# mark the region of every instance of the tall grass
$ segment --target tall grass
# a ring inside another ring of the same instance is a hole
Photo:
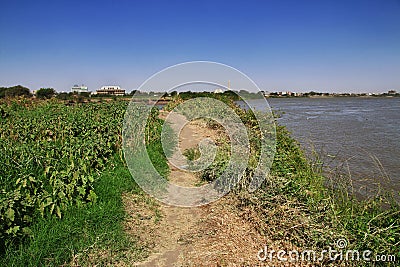
[[[242,193],[242,204],[253,206],[261,217],[263,221],[259,222],[260,231],[266,233],[276,241],[284,240],[297,247],[315,249],[320,251],[329,247],[335,247],[335,242],[340,238],[345,238],[349,244],[347,248],[361,251],[370,250],[373,254],[396,255],[397,262],[376,262],[375,265],[396,266],[400,257],[400,207],[389,194],[380,193],[366,199],[359,199],[349,191],[351,181],[350,176],[332,180],[322,173],[322,163],[319,159],[312,161],[306,158],[298,143],[291,138],[289,132],[280,125],[277,130],[277,151],[270,175],[261,189],[256,192],[255,197]],[[355,264],[368,266],[372,263],[360,261]],[[341,262],[327,262],[323,263],[335,265]],[[341,264],[350,264],[342,262]]]
[[[238,205],[247,219],[253,221],[260,233],[266,235],[272,246],[283,249],[288,248],[313,249],[319,251],[336,246],[335,242],[342,237],[348,241],[348,249],[353,249],[361,251],[368,250],[372,251],[372,255],[383,254],[396,256],[397,262],[374,262],[375,265],[395,266],[400,261],[400,208],[390,195],[380,190],[373,196],[366,199],[358,199],[351,191],[351,177],[342,176],[338,179],[332,179],[323,172],[323,161],[317,157],[313,159],[307,158],[297,142],[291,136],[285,127],[278,125],[276,129],[276,152],[270,173],[259,190],[251,194],[242,186],[238,187],[234,193],[239,200]],[[252,156],[257,159],[257,138],[259,129],[255,126],[255,118],[251,111],[237,111],[248,130]],[[213,162],[213,172],[218,173],[218,167],[223,168],[226,157],[219,157],[223,162]],[[350,264],[342,261],[318,263],[324,265]],[[245,174],[250,175],[254,166],[250,163]],[[370,266],[370,262],[360,262],[351,264]],[[249,215],[247,211],[255,212],[257,216]],[[228,150],[222,153],[228,154]]]

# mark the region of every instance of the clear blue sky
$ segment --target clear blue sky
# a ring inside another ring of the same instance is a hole
[[[0,86],[24,85],[32,89],[43,87],[53,87],[58,91],[68,91],[72,85],[85,83],[93,92],[102,85],[117,84],[128,90],[136,88],[151,75],[168,66],[187,61],[200,60],[210,60],[230,65],[244,72],[264,90],[320,91],[381,92],[390,89],[400,90],[400,0],[318,1],[281,0],[271,1],[124,1],[40,1],[1,0],[0,5]]]

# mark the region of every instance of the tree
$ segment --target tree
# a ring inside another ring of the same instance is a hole
[[[57,99],[64,100],[69,100],[73,98],[67,93],[60,93],[57,95]]]
[[[23,86],[19,85],[16,86],[10,87],[1,87],[0,90],[0,98],[7,97],[28,96],[27,97],[31,96],[30,91],[29,89]]]
[[[88,92],[81,92],[80,95],[85,98],[89,98],[90,97],[90,93]]]
[[[5,93],[7,89],[6,87],[0,87],[0,98],[4,98],[5,97]]]
[[[36,96],[39,98],[49,98],[53,97],[56,93],[56,91],[52,88],[43,88],[39,89],[36,93]]]

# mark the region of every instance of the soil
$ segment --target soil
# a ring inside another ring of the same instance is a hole
[[[236,203],[237,199],[234,195],[229,195],[213,203],[204,206],[188,208],[177,207],[159,204],[158,208],[159,216],[152,210],[150,205],[145,203],[145,198],[136,198],[132,195],[124,195],[124,201],[128,218],[125,224],[127,232],[138,237],[143,245],[151,248],[150,256],[144,261],[133,264],[139,266],[261,266],[257,256],[258,251],[263,248],[266,243],[266,238],[257,231],[256,226],[251,220],[247,220],[242,211],[238,209]],[[217,130],[209,129],[203,123],[195,122],[186,124],[179,133],[179,147],[181,151],[194,147],[205,138],[210,138],[216,141],[219,134]],[[171,182],[183,186],[195,186],[201,182],[195,173],[189,172],[169,164],[171,172],[169,178]],[[161,112],[161,117],[165,118],[166,114]]]

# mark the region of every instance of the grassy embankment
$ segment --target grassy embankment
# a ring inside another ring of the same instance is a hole
[[[131,262],[145,257],[148,251],[133,238],[126,235],[123,229],[124,212],[121,195],[124,190],[144,195],[131,178],[121,158],[121,131],[125,102],[101,103],[69,107],[53,102],[34,104],[22,102],[2,103],[1,134],[1,241],[2,265],[11,264],[17,266],[58,265],[76,262],[84,265],[93,260],[90,256],[92,250],[105,250],[108,254],[103,258],[96,258],[100,263],[127,259]],[[347,193],[347,181],[326,181],[321,172],[321,162],[309,162],[284,127],[277,126],[277,151],[270,175],[260,190],[250,195],[243,187],[234,191],[240,200],[238,205],[244,210],[251,210],[258,215],[247,218],[256,224],[259,231],[270,237],[272,244],[283,246],[289,244],[302,248],[312,248],[325,249],[341,236],[349,240],[349,249],[368,249],[380,254],[395,254],[400,259],[398,248],[399,242],[399,207],[387,197],[379,196],[360,202]],[[161,128],[161,123],[155,116],[150,123],[153,137],[148,145],[149,152],[158,169],[165,174],[168,170],[157,135]],[[259,130],[252,114],[232,106],[248,128],[252,147],[252,157],[257,160]],[[223,146],[213,165],[201,175],[208,181],[214,179],[213,175],[223,170],[229,155],[229,146]],[[250,164],[247,173],[251,174],[254,164]],[[386,203],[386,210],[381,208]]]

